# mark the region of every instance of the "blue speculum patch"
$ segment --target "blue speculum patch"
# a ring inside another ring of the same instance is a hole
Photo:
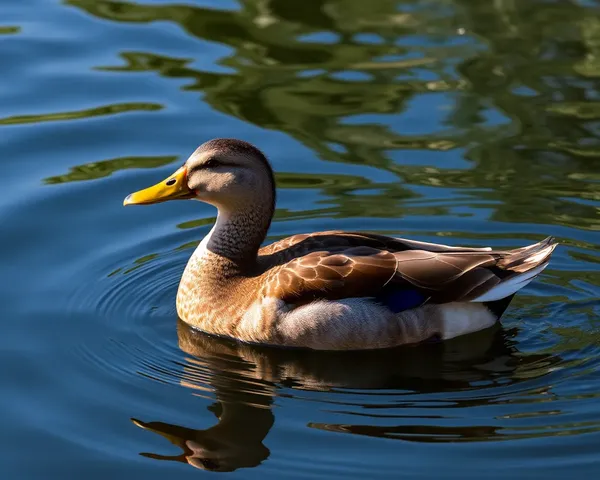
[[[409,290],[405,289],[399,290],[390,290],[392,289],[386,291],[377,297],[378,301],[385,305],[391,310],[396,313],[417,307],[423,303],[427,298],[417,290]]]

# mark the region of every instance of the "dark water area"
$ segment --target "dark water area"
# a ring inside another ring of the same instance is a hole
[[[0,478],[195,478],[216,470],[237,478],[594,478],[600,467],[600,1],[327,0],[142,0],[0,0],[0,223],[0,304],[2,308],[0,343]],[[374,352],[332,354],[262,349],[209,338],[178,322],[174,294],[187,259],[216,219],[214,208],[195,202],[171,202],[146,208],[122,208],[123,196],[170,175],[202,141],[228,135],[253,142],[267,153],[277,173],[278,206],[268,241],[296,233],[333,229],[363,230],[456,245],[516,247],[553,235],[561,242],[547,271],[516,297],[499,326],[441,344]]]

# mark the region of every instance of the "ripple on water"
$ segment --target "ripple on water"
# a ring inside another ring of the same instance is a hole
[[[481,442],[573,435],[599,431],[599,419],[582,412],[580,403],[587,400],[571,390],[573,378],[596,375],[600,353],[595,345],[573,351],[556,348],[551,351],[524,352],[520,350],[519,329],[499,326],[442,344],[375,352],[349,353],[305,352],[255,347],[208,337],[178,322],[178,346],[188,355],[182,374],[182,385],[198,392],[214,392],[220,414],[216,425],[207,425],[208,429],[191,429],[158,421],[147,422],[136,419],[136,425],[166,437],[184,451],[182,459],[198,468],[223,470],[248,467],[248,458],[238,453],[244,449],[263,455],[263,439],[280,412],[276,407],[287,399],[293,401],[299,411],[308,413],[306,427],[322,431],[416,442],[443,443]],[[238,435],[240,440],[219,438],[219,430]],[[242,432],[253,427],[255,435],[249,438]],[[327,417],[328,421],[316,421],[312,417]],[[587,401],[597,396],[600,392],[593,392]]]
[[[295,405],[292,423],[282,423],[290,435],[304,435],[308,432],[381,438],[417,443],[456,444],[571,436],[600,430],[597,383],[600,347],[592,328],[587,336],[582,330],[580,315],[587,319],[596,305],[587,300],[566,304],[539,300],[557,292],[555,287],[542,282],[535,288],[540,297],[522,297],[508,312],[502,325],[442,344],[372,352],[310,352],[256,347],[207,336],[177,321],[174,300],[181,273],[190,253],[189,249],[174,248],[158,253],[147,254],[132,261],[132,251],[114,255],[112,268],[99,261],[95,270],[97,282],[80,286],[69,307],[73,311],[94,312],[103,324],[103,334],[79,343],[75,352],[88,365],[112,379],[166,384],[209,402],[216,419],[198,427],[165,422],[159,418],[133,418],[134,425],[160,435],[179,447],[183,453],[174,456],[145,452],[141,455],[158,460],[178,460],[204,470],[226,471],[257,466],[271,457],[267,436],[280,417],[284,419],[290,413],[281,407],[290,401]],[[298,460],[289,452],[280,452],[276,463],[292,464]],[[562,295],[573,286],[564,286],[559,291]],[[301,455],[312,454],[309,446]]]
[[[137,380],[143,379],[179,386],[181,381],[181,353],[174,338],[174,324],[177,318],[174,300],[181,275],[189,253],[187,249],[173,248],[135,258],[130,249],[112,253],[111,262],[107,267],[106,258],[99,258],[82,266],[86,271],[86,277],[98,279],[81,285],[69,296],[68,312],[89,315],[94,321],[99,323],[98,328],[88,329],[80,333],[86,337],[75,343],[74,353],[90,367],[123,380],[127,378]]]

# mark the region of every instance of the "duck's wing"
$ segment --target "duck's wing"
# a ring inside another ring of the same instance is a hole
[[[308,236],[287,247],[262,256],[263,261],[268,262],[269,266],[264,278],[265,294],[276,297],[293,304],[303,304],[319,299],[336,299],[352,297],[378,297],[384,292],[404,292],[435,303],[444,303],[452,301],[479,301],[487,295],[492,300],[500,294],[507,296],[520,288],[523,281],[530,280],[542,270],[556,245],[551,238],[522,249],[507,251],[490,251],[478,249],[457,249],[440,245],[426,244],[364,234],[346,234],[338,235],[329,232],[325,235]],[[519,286],[513,291],[509,288],[497,289],[501,284]],[[490,296],[494,288],[498,293]]]
[[[395,277],[398,261],[392,252],[365,246],[363,247],[340,247],[311,252],[288,261],[285,251],[276,256],[283,262],[271,266],[265,276],[265,296],[274,296],[289,303],[302,304],[321,298],[340,298],[362,296],[371,296],[380,290]]]
[[[446,245],[392,237],[376,234],[360,232],[330,231],[324,231],[307,234],[298,234],[285,238],[263,247],[259,251],[259,257],[263,257],[264,261],[269,261],[269,257],[275,255],[291,260],[314,251],[319,251],[344,247],[368,247],[391,252],[397,252],[409,250],[422,250],[434,252],[491,252],[491,247],[475,248],[450,246]],[[278,258],[279,263],[282,260]]]

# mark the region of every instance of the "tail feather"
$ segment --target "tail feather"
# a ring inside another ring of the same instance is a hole
[[[494,302],[510,296],[514,294],[529,283],[543,271],[548,265],[550,256],[558,244],[552,237],[548,237],[540,242],[533,245],[506,252],[506,256],[499,261],[497,265],[500,268],[508,272],[508,275],[499,283],[478,297],[472,300],[474,302]]]
[[[503,259],[498,262],[498,266],[503,269],[520,273],[527,271],[546,261],[550,256],[558,244],[552,236],[547,238],[535,244],[506,252],[507,254]]]

